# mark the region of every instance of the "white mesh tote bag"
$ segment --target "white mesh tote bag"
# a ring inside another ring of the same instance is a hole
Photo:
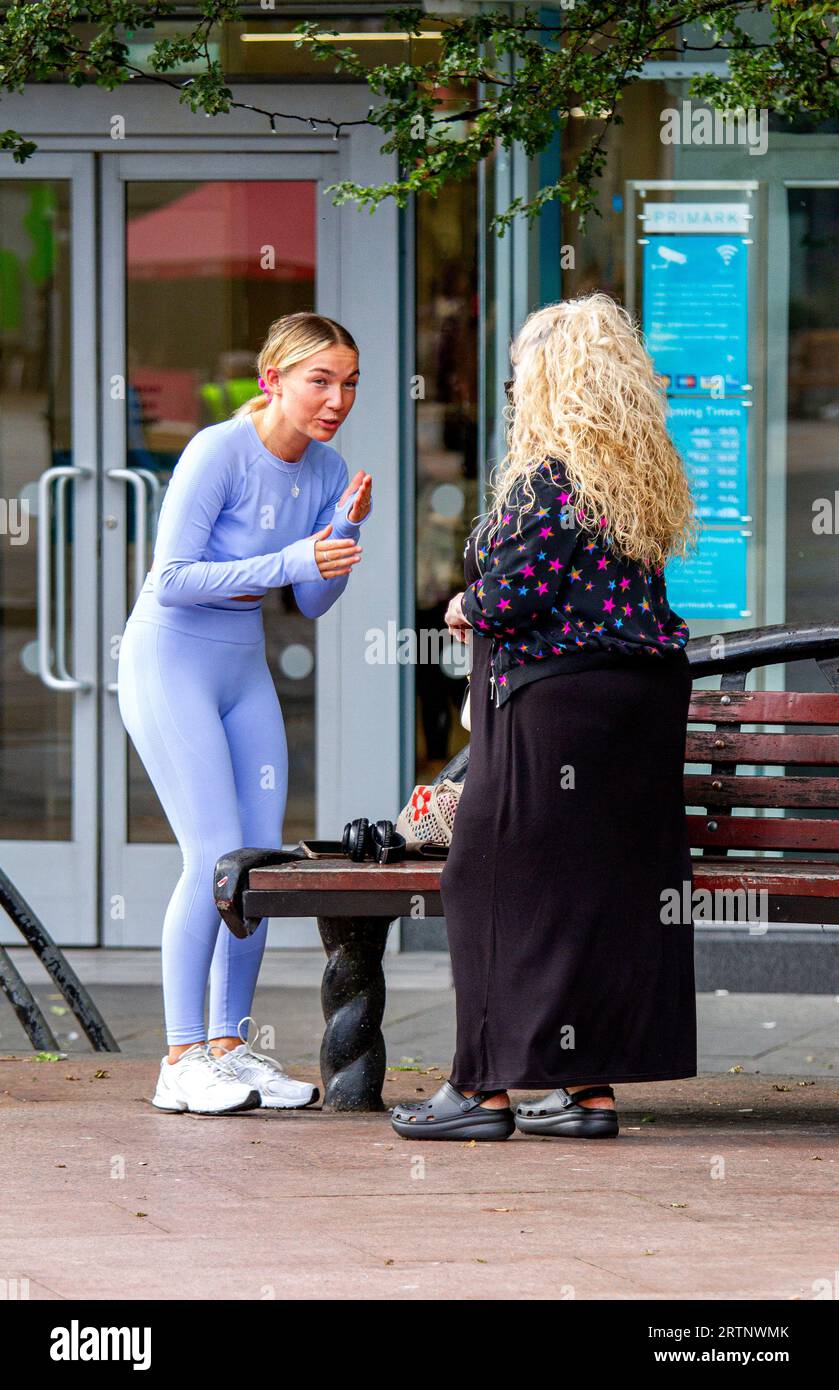
[[[425,848],[450,846],[454,819],[464,782],[456,782],[446,778],[432,785],[419,784],[414,788],[409,801],[400,813],[395,826],[396,831],[405,837],[407,851],[423,852]]]

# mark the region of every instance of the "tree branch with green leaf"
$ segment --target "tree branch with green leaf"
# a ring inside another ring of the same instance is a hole
[[[626,89],[638,80],[647,62],[718,58],[727,63],[727,74],[705,73],[690,80],[688,96],[725,113],[756,109],[819,121],[839,114],[839,0],[804,4],[788,0],[594,0],[556,11],[555,21],[544,23],[544,10],[512,7],[478,13],[439,14],[414,6],[389,10],[385,27],[417,41],[430,22],[441,35],[429,60],[368,65],[351,46],[334,44],[338,32],[306,19],[295,26],[296,43],[336,72],[365,82],[374,98],[364,119],[352,121],[312,112],[281,112],[236,99],[209,45],[211,32],[223,23],[243,20],[242,7],[227,0],[204,0],[180,35],[156,39],[145,70],[130,62],[129,36],[179,17],[175,3],[77,3],[73,0],[12,4],[0,13],[0,92],[21,92],[27,84],[62,78],[74,87],[94,83],[111,91],[136,79],[168,86],[194,111],[214,116],[237,108],[250,110],[275,128],[279,119],[330,129],[336,140],[344,128],[368,123],[382,130],[381,153],[397,155],[398,178],[371,186],[345,181],[329,186],[336,203],[354,202],[372,212],[388,198],[403,208],[413,193],[436,195],[449,180],[465,178],[499,147],[520,146],[530,158],[542,152],[576,111],[595,120],[596,128],[560,177],[526,200],[518,196],[492,220],[500,236],[515,217],[536,218],[547,203],[558,199],[584,218],[597,204],[597,182],[607,157],[606,138],[612,126],[622,124],[621,103]],[[38,146],[12,129],[0,132],[0,147],[23,163]],[[183,67],[200,70],[187,77],[175,75]]]

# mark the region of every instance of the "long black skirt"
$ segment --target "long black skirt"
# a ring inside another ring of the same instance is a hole
[[[609,667],[543,676],[519,688],[500,708],[490,702],[488,683],[489,640],[474,636],[470,757],[441,884],[456,996],[457,1046],[450,1081],[464,1089],[541,1088],[569,1084],[635,1082],[696,1076],[696,1015],[692,924],[689,908],[693,880],[683,792],[685,737],[692,678],[685,653],[659,658],[628,658]]]

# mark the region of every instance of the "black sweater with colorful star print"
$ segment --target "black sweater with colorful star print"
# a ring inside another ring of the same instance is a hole
[[[608,666],[627,657],[660,659],[682,654],[690,633],[686,624],[668,605],[663,567],[648,569],[616,552],[607,533],[597,538],[579,525],[571,488],[560,460],[550,459],[531,475],[535,507],[518,483],[496,538],[485,547],[481,535],[492,519],[485,516],[468,539],[476,545],[480,577],[463,591],[463,611],[476,634],[492,641],[490,682],[495,704],[500,707],[520,685],[544,675]]]

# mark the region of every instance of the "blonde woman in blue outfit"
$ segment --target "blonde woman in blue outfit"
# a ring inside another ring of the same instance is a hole
[[[183,870],[166,910],[162,935],[162,975],[168,1056],[163,1057],[153,1103],[162,1110],[221,1114],[255,1107],[300,1108],[318,1099],[318,1088],[288,1077],[275,1060],[255,1053],[239,1028],[248,1019],[267,934],[267,918],[253,935],[241,941],[221,926],[213,895],[212,872],[219,855],[247,843],[281,847],[288,781],[288,752],[282,713],[266,658],[262,599],[269,589],[291,584],[300,612],[317,619],[338,600],[361,557],[360,526],[372,511],[372,476],[360,469],[349,482],[347,464],[330,442],[354,404],[359,378],[358,347],[346,328],[322,315],[300,311],[274,321],[257,359],[261,391],[227,420],[198,431],[179,458],[162,504],[151,569],[126,624],[119,653],[118,694],[121,717],[160,799],[183,855]],[[205,1027],[204,1005],[209,982],[209,1028]]]

